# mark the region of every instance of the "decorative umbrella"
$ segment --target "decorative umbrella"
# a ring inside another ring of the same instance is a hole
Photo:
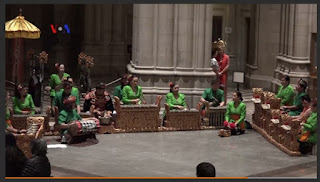
[[[6,22],[5,25],[5,37],[10,39],[14,39],[13,45],[14,55],[15,71],[11,71],[15,74],[15,83],[17,83],[17,74],[20,73],[20,75],[23,75],[22,70],[23,72],[22,65],[18,71],[18,63],[22,64],[23,55],[24,57],[23,50],[23,38],[28,39],[36,39],[40,38],[40,29],[39,29],[31,23],[25,19],[22,15],[22,11],[20,7],[20,15],[18,16],[14,19]]]

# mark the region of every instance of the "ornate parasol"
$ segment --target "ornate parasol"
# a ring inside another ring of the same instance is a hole
[[[20,75],[19,80],[23,75],[23,70],[22,65],[24,55],[23,52],[23,39],[36,39],[40,38],[40,29],[39,29],[31,23],[25,19],[22,15],[22,10],[20,7],[20,14],[14,19],[6,22],[5,25],[5,37],[10,39],[14,39],[13,46],[14,53],[13,60],[15,66],[15,70],[12,71],[15,77],[15,83],[19,82],[18,81],[18,74]]]
[[[34,25],[25,19],[23,15],[22,17],[22,11],[20,8],[20,15],[16,17],[16,18],[6,22],[5,25],[5,37],[10,39],[13,38],[21,38],[32,39],[36,39],[40,38],[40,29],[39,29]]]

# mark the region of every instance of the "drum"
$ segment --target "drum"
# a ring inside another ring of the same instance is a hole
[[[87,118],[79,121],[73,121],[69,126],[68,133],[72,136],[84,135],[86,134],[95,133],[99,131],[100,127],[100,123],[98,119],[94,118]]]

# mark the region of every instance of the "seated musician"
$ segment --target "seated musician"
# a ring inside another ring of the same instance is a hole
[[[85,96],[84,111],[85,112],[90,111],[92,115],[94,115],[96,118],[103,117],[106,115],[107,117],[111,117],[111,115],[114,110],[113,104],[112,100],[110,96],[106,90],[106,87],[104,83],[100,83],[96,85],[96,90],[90,92]]]
[[[166,102],[169,106],[170,110],[183,110],[187,108],[187,106],[185,100],[185,95],[180,93],[179,92],[179,85],[173,82],[170,82],[169,87],[170,85],[170,94],[169,92],[166,96]],[[165,110],[163,113],[164,121],[165,119]]]
[[[61,133],[61,135],[66,135],[67,140],[71,140],[71,136],[65,134],[69,134],[68,131],[69,128],[74,127],[74,125],[68,125],[73,121],[78,121],[82,119],[75,109],[75,103],[77,98],[75,96],[71,95],[67,97],[66,97],[63,102],[64,106],[64,109],[59,112],[59,116],[58,121],[60,125]],[[62,143],[66,143],[67,142],[62,140]],[[77,129],[73,128],[71,129],[75,130]]]
[[[246,104],[242,102],[243,100],[241,92],[237,91],[235,91],[232,96],[233,97],[233,101],[229,103],[228,104],[226,112],[225,117],[224,125],[225,129],[229,129],[231,130],[231,134],[237,134],[237,132],[240,132],[240,134],[244,134],[245,132],[245,120],[244,122],[246,115]]]
[[[49,85],[51,87],[47,89],[50,89],[50,94],[51,100],[53,100],[56,94],[56,92],[59,92],[61,88],[61,82],[63,82],[63,78],[66,78],[71,76],[67,73],[65,73],[65,69],[64,64],[56,63],[55,66],[58,72],[57,74],[53,74],[50,76]]]
[[[77,98],[75,96],[71,95],[64,99],[63,103],[65,106],[64,110],[63,110],[59,113],[59,117],[58,120],[60,126],[62,138],[61,143],[69,143],[69,144],[73,142],[73,136],[77,136],[79,130],[79,126],[81,126],[83,131],[86,127],[86,130],[92,129],[96,129],[92,132],[87,132],[86,136],[85,134],[84,136],[86,140],[87,137],[95,138],[95,137],[94,133],[96,130],[99,122],[100,121],[94,118],[90,123],[90,119],[88,117],[86,120],[82,120],[81,116],[79,115],[75,109],[75,103]],[[85,126],[83,125],[84,121],[88,121],[85,125]]]
[[[128,85],[123,87],[123,96],[122,100],[123,104],[127,105],[130,104],[145,104],[146,102],[144,99],[142,91],[142,89],[139,85],[138,87],[138,77],[136,76],[130,76],[128,79],[129,82]]]
[[[311,100],[309,96],[310,95],[305,95],[301,97],[301,101],[304,108],[300,115],[298,116],[292,116],[292,121],[298,121],[303,122],[305,123],[307,119],[308,119],[312,112],[311,107]]]
[[[8,102],[10,98],[9,92],[7,92],[6,95],[5,103],[6,105],[6,127],[5,131],[8,132],[12,132],[10,133],[17,134],[26,133],[26,130],[24,129],[20,130],[16,129],[13,127],[10,119],[11,115],[11,112],[9,108],[8,107]]]
[[[59,112],[65,109],[65,105],[63,103],[64,99],[70,96],[71,95],[76,97],[76,101],[75,102],[78,114],[79,112],[80,114],[80,103],[79,92],[77,89],[73,89],[72,85],[73,83],[73,82],[72,78],[68,77],[63,79],[63,89],[62,89],[58,92],[56,92],[55,96],[52,103],[52,106],[57,106],[59,111]]]
[[[120,100],[122,100],[123,92],[123,87],[127,85],[128,85],[128,77],[130,77],[130,75],[124,75],[121,79],[121,85],[120,85],[116,87],[115,88],[113,96],[117,96]],[[122,102],[121,104],[123,104]]]
[[[294,98],[294,102],[292,106],[282,106],[281,109],[284,110],[286,111],[284,112],[289,112],[288,114],[291,116],[296,116],[300,115],[300,114],[303,110],[302,102],[301,101],[301,97],[308,94],[305,91],[307,87],[307,82],[301,79],[300,79],[297,84],[296,89],[298,91],[298,95]]]
[[[310,152],[311,152],[312,148],[313,145],[317,143],[317,138],[316,134],[317,128],[317,99],[315,99],[311,105],[312,114],[308,118],[306,123],[301,123],[302,129],[301,133],[298,136],[298,141],[300,142],[300,146],[299,149],[302,154],[306,154]]]
[[[286,75],[282,77],[281,82],[282,86],[280,87],[276,96],[276,98],[281,98],[281,106],[291,106],[293,104],[294,96],[294,90],[290,84],[290,77]]]
[[[15,91],[15,95],[12,100],[13,100],[13,113],[16,114],[35,114],[35,107],[32,96],[31,95],[27,93],[27,87],[21,84],[19,84],[16,89]]]
[[[219,82],[215,80],[212,80],[211,85],[212,83],[212,87],[210,88],[205,89],[200,100],[204,105],[205,102],[209,102],[209,107],[211,107],[224,106],[225,104],[224,91],[220,89],[219,88]],[[205,116],[205,106],[203,106],[202,109],[202,116]]]

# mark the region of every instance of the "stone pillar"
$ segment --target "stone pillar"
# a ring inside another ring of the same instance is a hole
[[[281,33],[279,54],[276,58],[277,62],[277,66],[275,70],[275,79],[281,79],[282,75],[287,75],[291,77],[291,82],[294,86],[297,81],[301,78],[307,81],[309,76],[310,52],[310,44],[312,28],[313,24],[317,22],[312,22],[313,12],[311,12],[313,6],[317,5],[303,4],[286,4],[281,6],[281,28],[280,35]]]
[[[186,100],[189,107],[194,108],[199,100],[202,93],[205,88],[210,87],[210,81],[214,78],[214,74],[211,70],[210,65],[211,43],[211,36],[212,18],[209,16],[210,12],[210,5],[202,5],[194,4],[190,5],[176,4],[155,4],[151,5],[135,4],[133,7],[133,54],[132,63],[128,65],[128,71],[140,77],[139,84],[142,86],[145,97],[149,104],[153,102],[158,94],[165,96],[169,91],[168,82],[173,81],[178,83],[180,87],[180,92],[186,94]]]
[[[132,30],[128,25],[132,25],[132,19],[127,18],[131,5],[118,4],[98,5],[92,5],[88,4],[84,5],[85,9],[85,34],[85,39],[83,43],[83,51],[88,55],[94,57],[94,65],[91,70],[91,74],[93,85],[97,82],[104,82],[108,83],[118,78],[125,72],[126,66],[129,62],[127,48],[128,40],[131,40]],[[112,86],[107,88],[112,94],[113,92]]]

